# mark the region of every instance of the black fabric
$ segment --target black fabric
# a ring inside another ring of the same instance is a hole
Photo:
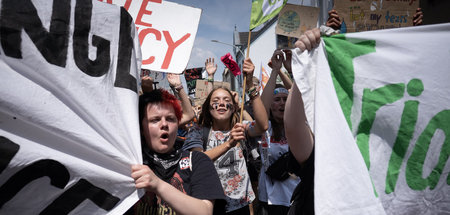
[[[273,179],[277,180],[282,181],[286,180],[290,175],[289,176],[290,170],[289,165],[291,157],[292,157],[290,152],[288,151],[279,157],[274,163],[269,166],[265,173]]]
[[[150,150],[149,147],[143,147],[142,150],[143,150],[143,154],[144,164],[148,165],[153,171],[157,176],[165,181],[172,177],[176,170],[179,162],[181,158],[181,149],[178,149],[174,148],[173,152],[163,154],[157,153]]]
[[[261,215],[285,215],[288,213],[289,209],[289,207],[281,205],[270,205],[266,202],[261,202],[261,209],[258,214]]]
[[[181,158],[178,165],[176,165],[176,172],[166,182],[170,184],[182,192],[192,197],[200,199],[215,200],[214,207],[214,214],[224,214],[226,201],[225,200],[225,195],[213,163],[204,153],[196,151],[192,151],[192,159],[190,163],[190,151],[183,151],[181,154]],[[158,214],[158,210],[169,211],[168,214],[174,214],[171,208],[162,200],[158,206],[158,202],[152,193],[147,193],[125,214]],[[191,169],[191,165],[192,163],[192,171]]]
[[[300,182],[295,189],[292,196],[291,201],[291,205],[288,215],[307,215],[314,214],[314,159],[315,161],[314,154],[314,147],[310,156],[307,160],[306,160],[304,164],[300,166],[293,155],[291,153],[291,157],[290,161],[292,166],[294,166],[293,172],[301,178]]]

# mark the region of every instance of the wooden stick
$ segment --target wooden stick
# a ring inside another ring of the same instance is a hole
[[[243,117],[244,105],[245,101],[246,87],[246,75],[244,75],[243,83],[243,87],[242,102],[240,113],[240,118],[239,123],[242,123]],[[249,31],[248,38],[247,50],[246,54],[246,58],[250,57],[249,56],[250,45],[251,37],[251,31]]]

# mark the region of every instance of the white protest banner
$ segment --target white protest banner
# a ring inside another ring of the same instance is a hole
[[[56,0],[52,1],[2,0],[0,11],[0,43],[1,47],[0,60],[0,214],[122,214],[136,202],[139,197],[135,188],[134,180],[130,177],[132,164],[142,163],[137,107],[137,79],[139,75],[140,51],[135,27],[132,19],[126,10],[117,6],[89,0]]]
[[[326,51],[322,46],[312,52],[293,56],[293,71],[305,68],[303,72],[294,74],[296,82],[302,91],[309,120],[314,126],[316,142],[315,179],[315,214],[440,214],[450,212],[450,166],[448,161],[450,152],[450,78],[449,67],[450,45],[448,41],[450,34],[450,24],[435,25],[345,34],[324,38]]]
[[[180,74],[185,70],[190,57],[197,31],[201,13],[201,9],[191,7],[167,1],[159,0],[103,0],[103,1],[121,6],[128,10],[135,22],[138,32],[142,53],[142,68],[154,71],[174,73]]]

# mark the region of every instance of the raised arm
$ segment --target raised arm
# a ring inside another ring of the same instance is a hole
[[[284,125],[286,137],[291,151],[297,161],[301,164],[306,161],[309,157],[311,153],[313,148],[314,142],[312,135],[308,126],[301,94],[295,82],[294,85],[291,89],[291,91],[288,96],[285,107],[284,120]]]
[[[285,53],[285,57],[283,61],[283,65],[286,70],[287,70],[288,74],[280,70],[279,74],[284,86],[285,86],[286,89],[290,89],[292,86],[292,81],[290,77],[287,75],[289,74],[292,75],[292,51],[287,49],[282,51]]]
[[[252,80],[255,67],[250,58],[245,58],[243,66],[243,72],[246,77],[246,86],[249,86],[247,92],[252,102],[253,114],[254,112],[255,125],[253,128],[248,130],[248,134],[253,137],[260,135],[268,129],[268,116],[265,108],[258,91],[257,91],[256,87],[249,87],[253,85]]]
[[[176,74],[169,73],[167,76],[167,81],[168,79],[169,84],[179,97],[181,101],[182,111],[183,109],[183,114],[181,119],[179,123],[179,125],[183,125],[189,122],[193,119],[195,115],[188,96],[183,88],[183,86],[180,79],[180,75]]]
[[[208,75],[207,82],[208,80],[207,90],[207,94],[208,94],[213,90],[214,86],[213,87],[214,79],[214,75],[217,69],[217,64],[214,63],[214,58],[208,58],[210,59],[206,59],[205,63],[205,67]]]
[[[307,160],[311,154],[314,146],[314,139],[311,131],[308,125],[301,93],[295,83],[292,87],[286,102],[284,117],[284,125],[286,137],[291,151],[297,161],[301,164]],[[302,50],[310,50],[313,48],[317,47],[320,42],[320,30],[316,28],[305,32],[296,43],[296,46]],[[296,73],[301,71],[292,71]]]
[[[282,51],[277,49],[274,52],[270,62],[271,63],[272,71],[270,75],[269,79],[265,86],[261,96],[261,99],[264,105],[264,107],[266,111],[266,115],[269,116],[271,103],[272,103],[273,94],[276,84],[276,79],[279,72],[280,74],[280,69],[281,69],[284,58],[283,53]]]
[[[151,169],[146,165],[132,165],[132,176],[135,181],[136,188],[144,188],[148,191],[154,193],[167,203],[175,210],[177,214],[204,214],[208,215],[212,214],[213,210],[214,201],[210,200],[204,200],[195,198],[188,195],[182,192],[173,186],[164,181],[157,177]]]

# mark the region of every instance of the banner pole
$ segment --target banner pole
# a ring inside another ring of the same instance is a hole
[[[239,123],[242,123],[243,117],[243,113],[245,100],[246,84],[246,76],[244,73],[243,86],[242,103],[240,113],[240,118]],[[249,56],[250,45],[251,37],[251,31],[249,31],[248,36],[247,50],[246,54],[246,58],[250,57]]]

